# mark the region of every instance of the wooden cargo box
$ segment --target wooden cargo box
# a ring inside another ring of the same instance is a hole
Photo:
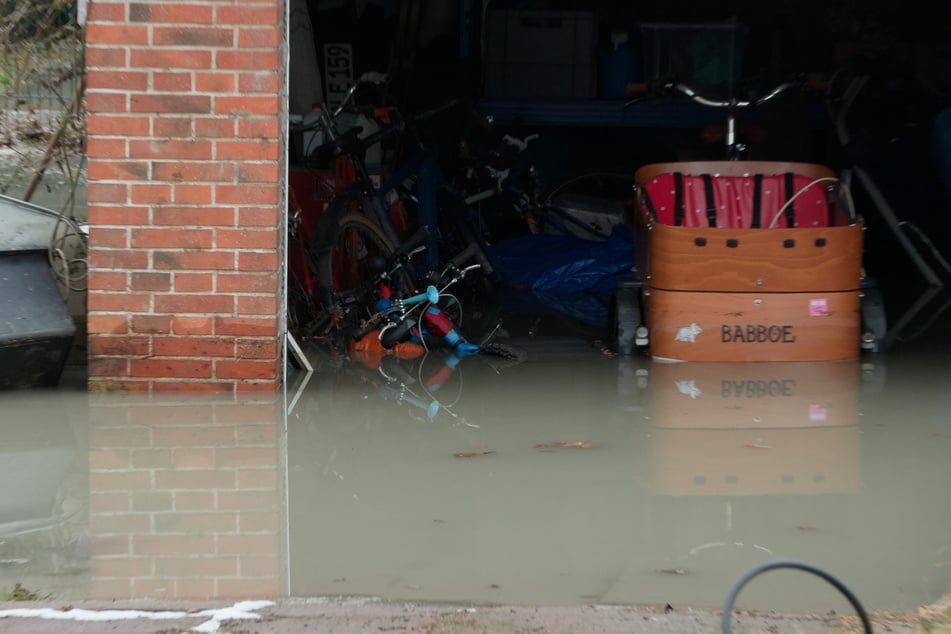
[[[832,171],[816,164],[731,161],[657,164],[645,166],[636,172],[637,193],[635,220],[637,224],[636,269],[642,284],[644,319],[650,334],[650,353],[654,358],[681,361],[819,361],[857,358],[860,347],[862,226]]]

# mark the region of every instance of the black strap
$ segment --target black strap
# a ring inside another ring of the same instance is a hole
[[[785,175],[785,199],[788,204],[786,207],[785,214],[787,223],[787,227],[795,227],[795,207],[794,203],[790,202],[794,194],[794,174],[788,171]]]
[[[650,197],[646,187],[641,187],[640,191],[644,205],[647,209],[650,216],[654,221],[658,221],[658,217],[656,211],[656,209]]]
[[[760,228],[761,226],[762,192],[763,174],[756,174],[754,177],[753,204],[751,228]]]
[[[717,216],[716,203],[714,193],[712,177],[710,174],[703,174],[702,177],[703,181],[707,206],[706,211],[709,227],[713,228],[717,226]]]
[[[675,226],[679,226],[683,225],[684,213],[683,174],[679,172],[674,173],[675,198],[674,221]]]

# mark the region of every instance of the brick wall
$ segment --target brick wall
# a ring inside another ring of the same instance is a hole
[[[90,569],[87,596],[93,599],[226,599],[271,598],[281,595],[283,587],[280,451],[280,410],[275,401],[215,400],[207,396],[168,403],[144,396],[93,395],[90,405],[89,496]]]
[[[232,391],[275,388],[280,383],[283,348],[283,202],[285,87],[284,3],[280,0],[192,0],[162,2],[97,0],[90,4],[87,27],[88,193],[90,236],[88,315],[90,389]]]

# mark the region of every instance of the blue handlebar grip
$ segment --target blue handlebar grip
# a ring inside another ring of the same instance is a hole
[[[430,303],[437,303],[439,300],[439,293],[435,286],[429,285],[426,290],[426,292],[403,299],[402,302],[405,305],[417,304],[423,301],[427,301]]]

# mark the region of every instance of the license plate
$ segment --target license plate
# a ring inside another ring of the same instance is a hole
[[[324,71],[325,101],[328,105],[335,107],[340,105],[349,89],[353,84],[353,49],[350,43],[326,43],[324,47],[324,53],[325,67]]]

